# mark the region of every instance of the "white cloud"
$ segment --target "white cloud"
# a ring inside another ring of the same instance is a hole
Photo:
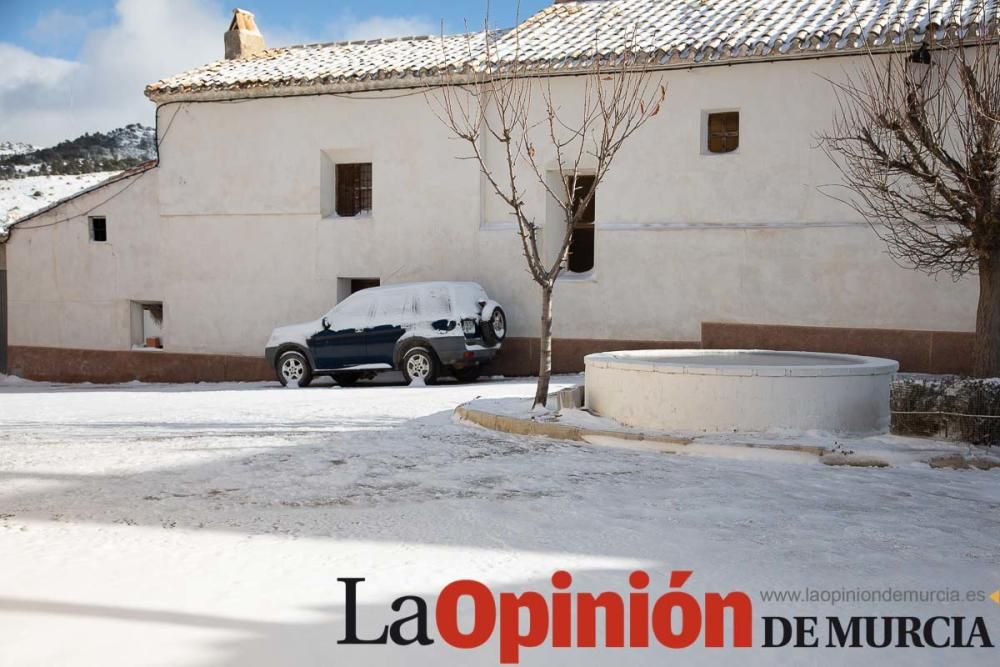
[[[43,89],[51,87],[62,81],[79,68],[79,64],[72,61],[39,56],[25,49],[9,44],[0,42],[0,62],[4,62],[4,67],[0,69],[0,95],[5,91],[36,87]]]
[[[77,61],[42,57],[17,46],[0,41],[0,140],[16,140],[45,146],[90,131],[107,130],[133,122],[153,123],[155,105],[143,96],[145,86],[160,79],[217,60],[223,56],[223,35],[232,16],[219,0],[117,0],[113,22],[105,28],[86,29],[96,22],[87,17],[62,13],[50,14],[51,23],[38,22],[35,38],[53,38],[80,30],[86,31]],[[282,26],[259,25],[269,46],[333,40],[435,34],[441,29],[431,21],[418,17],[372,17],[360,19],[348,15],[329,27],[325,35],[306,35],[282,30]]]
[[[218,5],[200,0],[118,0],[115,23],[106,28],[91,30],[86,34],[78,61],[43,58],[13,45],[0,43],[0,59],[5,65],[0,71],[0,138],[46,145],[90,131],[109,129],[132,122],[152,123],[155,106],[142,95],[146,85],[161,78],[221,58],[223,51],[223,34],[229,17]]]
[[[394,17],[375,16],[360,20],[348,19],[343,22],[332,26],[332,30],[337,40],[364,40],[391,37],[418,36],[436,34],[440,33],[440,27],[427,19],[419,17]]]

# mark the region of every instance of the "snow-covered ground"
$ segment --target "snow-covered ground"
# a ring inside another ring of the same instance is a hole
[[[459,578],[479,579],[498,592],[534,590],[549,596],[551,572],[564,568],[574,575],[574,591],[628,590],[627,573],[641,567],[653,574],[650,591],[665,593],[670,569],[695,571],[684,590],[700,598],[705,591],[746,591],[754,600],[754,615],[851,615],[984,616],[995,641],[1000,639],[1000,607],[991,602],[846,604],[762,602],[760,591],[774,589],[994,591],[1000,584],[1000,472],[932,470],[924,466],[866,469],[706,457],[682,457],[656,452],[505,435],[453,422],[453,407],[469,399],[532,395],[532,382],[511,380],[417,388],[396,385],[281,389],[276,384],[63,386],[0,381],[0,665],[492,665],[498,662],[497,641],[467,652],[437,642],[429,647],[344,646],[344,590],[337,577],[366,577],[359,590],[360,630],[368,636],[398,617],[388,606],[398,595],[421,594],[432,606],[442,586]],[[974,649],[612,650],[554,649],[522,649],[522,664],[806,664],[995,665],[996,650]]]
[[[36,176],[14,179],[0,180],[0,234],[11,223],[22,217],[82,190],[95,185],[118,173],[116,172],[97,172],[88,174],[70,175]]]

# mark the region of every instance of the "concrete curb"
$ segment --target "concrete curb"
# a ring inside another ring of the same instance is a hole
[[[639,441],[677,446],[697,444],[697,439],[639,432],[584,428],[553,421],[541,421],[488,412],[469,407],[465,404],[457,407],[453,413],[460,419],[494,431],[520,435],[584,442],[590,437],[607,437],[630,441]],[[798,452],[816,456],[818,463],[831,467],[880,468],[893,467],[893,463],[876,455],[840,451],[816,445],[752,443],[731,443],[726,446],[789,452]],[[1000,466],[1000,459],[984,456],[976,457],[952,453],[933,456],[922,461],[934,469],[944,468],[989,470]]]
[[[695,442],[693,439],[663,435],[611,430],[590,429],[554,422],[538,421],[491,413],[461,405],[456,408],[455,413],[459,418],[491,430],[519,435],[524,435],[583,442],[589,437],[607,437],[630,441],[637,441],[675,445],[689,445]],[[821,459],[828,451],[821,447],[806,445],[793,445],[746,443],[739,446],[751,449],[763,449],[798,452],[814,455]],[[843,465],[847,464],[830,462],[829,465]]]
[[[584,441],[586,436],[602,436],[634,441],[646,441],[677,445],[686,445],[691,443],[692,439],[663,436],[657,436],[638,433],[588,429],[555,422],[543,422],[487,412],[460,405],[455,410],[455,414],[461,419],[492,430],[519,435],[527,435],[575,441]]]
[[[460,404],[453,413],[460,419],[491,430],[518,435],[532,436],[581,442],[586,442],[588,437],[609,437],[623,440],[686,446],[695,443],[695,439],[655,434],[583,428],[553,421],[540,421],[487,412]],[[752,443],[728,445],[754,449],[762,449],[787,452],[798,452],[816,456],[818,462],[828,466],[865,467],[883,468],[891,465],[888,461],[870,456],[847,455],[818,446]]]

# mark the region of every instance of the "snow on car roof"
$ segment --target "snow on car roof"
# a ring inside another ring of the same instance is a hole
[[[389,290],[398,289],[415,289],[441,287],[447,286],[456,287],[466,287],[480,290],[484,289],[478,283],[467,281],[428,281],[426,282],[396,283],[369,288],[361,291]]]

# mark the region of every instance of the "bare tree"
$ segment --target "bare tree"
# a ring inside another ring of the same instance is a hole
[[[978,271],[980,289],[974,353],[974,373],[979,377],[1000,376],[1000,182],[1000,53],[995,25],[990,32],[972,32],[931,48],[868,54],[868,65],[842,82],[833,82],[840,102],[831,132],[822,136],[823,147],[841,170],[848,195],[838,198],[852,206],[871,226],[888,247],[889,254],[900,263],[931,274],[948,273],[955,279]]]
[[[541,291],[539,376],[533,405],[546,404],[552,365],[553,293],[557,278],[567,269],[575,230],[623,146],[643,125],[658,114],[667,93],[664,84],[654,80],[644,60],[630,41],[620,53],[606,57],[599,53],[591,53],[592,63],[571,79],[581,83],[569,94],[564,88],[561,105],[553,88],[553,77],[534,71],[517,46],[513,54],[502,57],[488,30],[482,35],[485,52],[474,70],[448,74],[443,83],[427,92],[433,110],[450,131],[467,145],[494,195],[505,204],[514,218],[528,272]],[[530,210],[528,187],[542,189],[547,203],[555,203],[558,214],[558,245],[546,252],[538,211]],[[499,148],[500,159],[491,161],[488,152]],[[507,42],[516,41],[508,32]]]

